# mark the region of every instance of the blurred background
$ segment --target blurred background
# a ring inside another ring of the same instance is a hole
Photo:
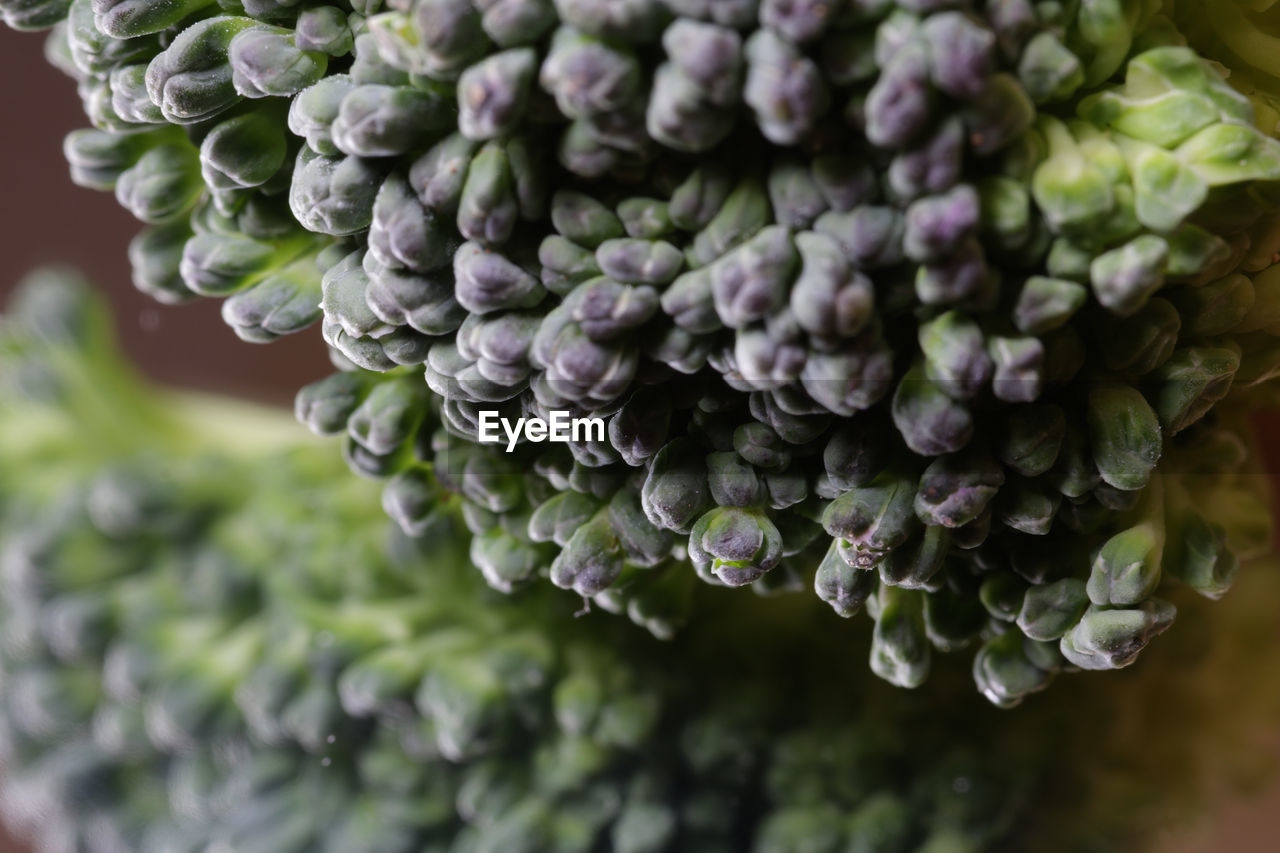
[[[9,81],[2,95],[6,129],[0,133],[0,238],[0,301],[25,271],[42,264],[58,263],[76,265],[107,293],[115,309],[119,337],[125,349],[148,376],[164,383],[237,396],[288,407],[298,386],[330,373],[324,343],[315,329],[271,343],[268,358],[260,346],[239,341],[221,320],[217,300],[199,300],[183,306],[164,306],[133,290],[125,247],[141,227],[110,195],[73,186],[62,153],[62,139],[71,129],[87,126],[73,82],[44,62],[42,34],[17,34],[0,25],[0,80]],[[1266,791],[1241,801],[1225,801],[1217,808],[1215,824],[1193,838],[1179,839],[1166,853],[1280,853],[1280,786],[1277,782]],[[1280,414],[1259,419],[1270,473],[1280,472]],[[25,849],[0,831],[0,853],[26,853]],[[1272,749],[1280,766],[1280,719]]]

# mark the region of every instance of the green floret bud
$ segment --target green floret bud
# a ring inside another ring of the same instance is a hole
[[[1250,181],[1272,181],[1280,179],[1280,140],[1267,136],[1250,125],[1236,124],[1218,124],[1201,131],[1175,149],[1175,155],[1211,187],[1216,187]]]
[[[947,305],[982,300],[984,290],[991,284],[990,271],[982,248],[976,240],[967,240],[948,259],[922,265],[918,268],[915,283],[916,296],[925,305]]]
[[[508,594],[526,584],[543,565],[543,558],[537,550],[501,529],[491,529],[475,535],[471,542],[470,557],[473,564],[480,569],[486,583],[492,588]]]
[[[297,420],[304,424],[316,435],[331,436],[345,431],[348,420],[369,390],[369,381],[364,375],[354,372],[339,372],[302,388],[295,397],[294,413]]]
[[[671,318],[678,331],[689,337],[686,344],[682,338],[677,338],[672,344],[679,346],[679,352],[683,352],[696,343],[699,337],[721,329],[722,325],[716,312],[711,290],[712,284],[710,271],[704,268],[686,273],[677,278],[663,293],[660,299],[661,308]]]
[[[927,378],[925,369],[918,365],[908,372],[899,383],[893,397],[892,410],[894,423],[905,442],[913,452],[926,456],[935,456],[959,450],[967,444],[973,433],[973,419],[969,410],[946,394]]]
[[[914,499],[915,512],[926,525],[957,528],[976,520],[982,513],[1004,483],[1004,473],[999,463],[985,452],[970,450],[961,453],[939,457],[928,466],[921,476]]]
[[[332,136],[332,127],[338,116],[346,95],[356,88],[354,81],[347,75],[332,75],[324,78],[301,92],[291,100],[288,115],[288,127],[292,133],[305,139],[308,146],[317,153],[331,156],[339,153]]]
[[[1024,639],[1019,631],[1008,631],[988,641],[977,653],[974,660],[974,677],[980,691],[990,701],[999,707],[1008,708],[1016,706],[1029,694],[1045,689],[1052,679],[1052,673],[1042,670],[1029,660],[1024,648]]]
[[[1048,143],[1049,156],[1036,168],[1032,182],[1032,192],[1038,207],[1054,230],[1085,228],[1096,224],[1110,214],[1115,204],[1115,193],[1106,174],[1089,161],[1067,126],[1054,119],[1042,118],[1037,127]]]
[[[747,41],[744,52],[748,64],[743,91],[743,101],[755,112],[757,124],[767,139],[778,145],[790,145],[799,141],[828,109],[830,96],[817,65],[795,47],[768,30],[759,30]]]
[[[751,507],[764,502],[764,482],[747,460],[733,450],[710,454],[706,457],[707,479],[712,498],[717,505],[722,506]]]
[[[615,493],[608,509],[609,522],[617,532],[627,559],[627,565],[649,567],[656,566],[671,555],[672,535],[664,530],[655,527],[644,515],[644,507],[640,505],[640,497],[630,492],[622,491]]]
[[[555,25],[556,15],[551,0],[482,0],[476,6],[482,10],[481,25],[487,36],[496,44],[503,47],[508,47],[535,42]]]
[[[20,31],[37,31],[47,29],[56,25],[66,17],[71,4],[69,0],[6,0],[0,7],[0,14],[7,26]]]
[[[874,673],[894,685],[906,688],[919,687],[927,677],[931,664],[931,648],[926,635],[922,609],[923,592],[881,585],[872,612],[875,623],[870,665]]]
[[[109,81],[112,109],[123,121],[136,124],[161,124],[165,122],[165,118],[159,107],[151,101],[147,91],[145,78],[147,65],[141,63],[119,66],[111,70]]]
[[[428,208],[423,206],[408,183],[401,175],[393,174],[383,182],[375,199],[368,238],[369,252],[382,266],[425,273],[443,268],[450,264],[452,251],[458,242]]]
[[[724,324],[731,328],[739,328],[753,321],[764,319],[785,304],[787,286],[798,259],[794,243],[786,229],[769,226],[710,266],[711,292],[716,312]]]
[[[319,233],[342,236],[358,233],[368,227],[372,220],[373,203],[383,179],[383,170],[372,161],[357,157],[330,157],[319,154],[304,146],[299,153],[293,174],[289,197],[290,207],[298,221],[309,230]]]
[[[883,420],[861,418],[837,427],[832,433],[824,449],[823,456],[824,471],[832,486],[841,491],[867,485],[885,466],[891,447],[892,431]]]
[[[921,536],[891,552],[877,567],[881,583],[906,589],[937,589],[940,585],[938,575],[952,546],[950,532],[942,526],[927,526]]]
[[[321,275],[312,258],[308,256],[273,273],[248,289],[238,292],[222,303],[222,317],[243,340],[256,343],[271,341],[281,336],[298,332],[313,324],[322,314],[318,299],[321,292]]]
[[[462,134],[469,139],[482,141],[507,134],[520,121],[526,107],[535,72],[536,54],[530,48],[518,48],[494,55],[468,68],[458,80],[458,108],[457,125]]]
[[[208,5],[207,0],[182,0],[176,3],[158,2],[154,0],[93,0],[92,5],[96,26],[105,34],[116,39],[127,39],[164,30]]]
[[[668,210],[668,202],[653,198],[636,197],[626,199],[617,206],[616,211],[617,215],[622,222],[627,235],[635,239],[654,240],[661,238],[670,233],[673,227]]]
[[[903,245],[907,257],[920,263],[934,262],[943,259],[958,249],[961,243],[975,232],[979,224],[980,206],[978,194],[972,186],[960,185],[942,194],[924,197],[913,202],[906,211]]]
[[[888,183],[892,196],[903,201],[909,201],[928,194],[942,193],[956,184],[960,177],[965,143],[965,130],[962,121],[955,116],[945,120],[935,132],[919,145],[896,155],[889,166]],[[1022,196],[1022,213],[1018,213],[1016,200],[1005,195],[999,199],[1006,221],[1028,216],[1027,193],[1019,188]],[[983,207],[983,229],[987,228],[995,217],[989,216],[992,205],[992,182],[980,183]],[[1005,191],[1017,186],[1014,182],[1001,182],[997,179],[994,185]]]
[[[746,179],[737,184],[729,194],[723,198],[714,214],[696,235],[689,253],[690,266],[702,266],[721,258],[731,249],[745,242],[769,223],[769,202],[764,186],[758,180]]]
[[[1006,571],[985,575],[979,589],[979,600],[991,618],[1003,622],[1014,622],[1018,616],[1026,591],[1029,587],[1028,582],[1019,575]]]
[[[669,61],[659,67],[655,75],[646,113],[646,131],[657,141],[674,149],[693,152],[707,150],[723,140],[733,127],[734,116],[730,109],[736,104],[743,65],[741,37],[733,30],[679,18],[663,33],[663,45]]]
[[[995,41],[994,33],[974,19],[961,13],[943,11],[925,18],[921,27],[921,33],[928,45],[931,81],[940,91],[959,100],[970,100],[981,96],[993,70]]]
[[[1130,316],[1142,307],[1150,296],[1164,285],[1164,278],[1169,258],[1169,244],[1161,238],[1153,235],[1143,235],[1119,248],[1098,256],[1091,264],[1090,278],[1095,296],[1104,307],[1121,316]]]
[[[596,250],[595,258],[600,270],[607,276],[626,283],[662,285],[670,282],[679,274],[684,264],[684,257],[676,247],[664,241],[629,238],[616,238],[603,241]]]
[[[1153,146],[1147,146],[1117,137],[1126,155],[1133,178],[1136,217],[1144,226],[1160,231],[1171,231],[1205,202],[1209,192],[1208,184],[1173,155]]]
[[[980,392],[991,378],[994,363],[987,355],[982,329],[970,318],[959,311],[949,311],[920,326],[919,335],[920,350],[925,358],[925,375],[946,395],[957,400],[969,400]]]
[[[259,26],[238,34],[231,40],[228,57],[232,70],[232,81],[236,91],[245,97],[258,98],[269,96],[286,97],[296,94],[319,80],[324,74],[327,67],[327,56],[321,52],[304,50],[297,46],[294,32],[284,28]]]
[[[141,231],[130,243],[128,249],[132,282],[137,289],[162,303],[175,304],[185,302],[196,295],[186,284],[181,272],[181,260],[184,254],[186,244],[192,236],[188,223],[180,218],[177,221]]]
[[[519,212],[510,161],[504,148],[498,144],[490,142],[482,147],[472,159],[458,204],[456,224],[463,237],[485,246],[498,245],[506,242],[514,229]]]
[[[270,111],[256,111],[221,122],[206,135],[200,146],[200,161],[203,180],[212,189],[229,189],[255,187],[266,183],[274,177],[284,163],[288,152],[288,143],[279,122],[279,117]]]
[[[406,16],[390,12],[370,18],[370,30],[378,40],[380,51],[395,58],[395,64],[407,71],[441,79],[453,79],[472,60],[482,55],[487,46],[482,30],[480,15],[470,0],[428,0],[412,4]]]
[[[1173,605],[1158,599],[1150,599],[1136,609],[1104,610],[1091,607],[1076,626],[1063,636],[1060,645],[1062,654],[1070,663],[1083,669],[1094,670],[1123,668],[1133,663],[1141,651],[1149,642],[1172,624],[1177,611]]]
[[[1009,337],[995,336],[988,340],[988,353],[994,368],[991,380],[992,392],[997,399],[1014,403],[1029,403],[1039,398],[1045,379],[1045,346],[1038,337]]]
[[[1030,639],[1041,642],[1059,639],[1079,621],[1089,606],[1089,599],[1084,582],[1074,578],[1065,578],[1051,583],[1028,588],[1016,619],[1018,628]]]
[[[361,265],[361,253],[357,251],[347,255],[324,272],[322,282],[322,298],[321,307],[328,323],[341,326],[344,332],[351,337],[381,337],[391,330],[381,325],[382,321],[373,313],[363,296],[369,281]]]
[[[68,12],[65,33],[66,49],[75,69],[69,69],[70,76],[78,78],[82,75],[104,75],[121,62],[147,62],[161,49],[156,38],[150,37],[123,40],[113,38],[101,31],[96,25],[92,0],[73,0]]]
[[[1137,389],[1126,385],[1104,385],[1089,392],[1087,412],[1089,443],[1094,461],[1103,480],[1118,489],[1129,491],[1139,489],[1146,485],[1161,455],[1163,442],[1159,421],[1156,414]]]
[[[539,248],[538,259],[541,266],[540,280],[548,290],[559,295],[565,295],[570,292],[579,284],[602,273],[594,253],[558,235],[551,235],[544,239]]]
[[[913,478],[889,471],[874,478],[867,485],[848,490],[827,506],[822,517],[822,524],[828,534],[845,542],[855,555],[859,568],[871,568],[887,553],[905,543],[920,526],[914,508],[916,492]]]
[[[389,455],[404,446],[415,434],[425,415],[427,403],[426,392],[418,380],[405,377],[378,383],[369,392],[363,401],[353,412],[347,421],[347,430],[352,438],[373,454],[381,456]]]
[[[875,145],[886,148],[902,147],[916,141],[925,128],[934,111],[934,90],[929,80],[930,68],[928,48],[922,40],[913,39],[906,42],[885,64],[878,79],[868,94],[865,106],[867,138]]]
[[[1027,43],[1018,65],[1018,78],[1033,101],[1040,103],[1069,99],[1085,82],[1084,70],[1078,57],[1063,44],[1056,34],[1049,32],[1040,32]]]
[[[541,87],[553,96],[561,113],[571,119],[586,119],[617,114],[633,103],[641,93],[642,72],[636,57],[622,45],[613,44],[568,27],[561,27],[553,37],[550,50],[540,69],[539,80]]]
[[[995,513],[998,520],[1008,528],[1031,535],[1040,536],[1046,535],[1051,531],[1055,517],[1061,505],[1061,496],[1049,484],[1028,482],[1024,480],[1016,480],[1003,489],[996,504]]]
[[[193,292],[209,296],[228,295],[256,283],[276,268],[281,259],[274,247],[248,238],[210,233],[201,233],[190,238],[182,248],[179,270],[183,281]]]
[[[1224,347],[1191,347],[1175,351],[1150,377],[1159,387],[1155,395],[1154,407],[1162,426],[1171,435],[1177,434],[1202,418],[1228,394],[1235,375],[1240,366],[1240,354],[1237,349]]]
[[[1193,511],[1178,519],[1176,525],[1170,528],[1163,567],[1167,574],[1181,581],[1208,598],[1217,599],[1223,596],[1231,586],[1240,567],[1240,560],[1229,550],[1225,530],[1219,525],[1212,523]]]
[[[602,204],[591,197],[571,191],[558,190],[551,199],[550,216],[553,225],[559,234],[578,245],[593,250],[609,239],[620,238],[626,235],[621,222],[615,214]]]
[[[1029,188],[1014,179],[1005,177],[988,177],[977,184],[981,209],[978,225],[980,234],[993,245],[1006,250],[1015,251],[1026,246],[1031,239],[1035,225]]]
[[[1187,335],[1200,338],[1214,337],[1227,334],[1246,320],[1255,304],[1255,292],[1253,283],[1247,276],[1236,273],[1197,287],[1180,288],[1169,294],[1169,300],[1178,311]]]
[[[769,173],[767,188],[774,215],[779,224],[798,229],[809,227],[829,207],[808,165],[801,161],[784,159],[773,165]]]
[[[1182,328],[1182,320],[1173,304],[1161,297],[1151,299],[1133,315],[1123,318],[1109,318],[1103,323],[1104,332],[1099,343],[1101,353],[1108,368],[1129,376],[1143,376],[1155,370],[1171,356],[1178,341]]]
[[[734,429],[733,439],[734,449],[738,456],[754,467],[769,470],[778,470],[785,469],[791,461],[791,453],[787,446],[772,428],[764,424],[754,421]]]
[[[535,542],[553,542],[558,545],[565,546],[578,529],[583,527],[596,513],[599,506],[598,502],[591,497],[575,491],[564,491],[538,505],[529,518],[528,536]]]
[[[343,56],[351,52],[354,45],[354,37],[346,15],[340,8],[333,6],[319,6],[300,11],[295,27],[295,44],[300,51],[324,53],[332,57]]]
[[[236,36],[259,25],[250,18],[222,16],[203,20],[183,30],[168,47],[151,61],[146,73],[146,84],[151,100],[159,105],[165,119],[179,125],[198,123],[228,109],[241,99],[233,82],[233,72],[228,55],[232,42]]]
[[[550,576],[553,583],[562,588],[573,590],[584,597],[596,595],[615,582],[623,570],[624,553],[620,542],[612,527],[608,512],[600,511],[574,531],[551,565]]]
[[[730,171],[715,163],[695,167],[685,179],[672,192],[669,204],[669,214],[672,222],[676,227],[686,231],[696,231],[707,225],[716,214],[734,189],[734,177]]]
[[[1014,311],[1013,320],[1019,331],[1028,335],[1041,335],[1061,327],[1067,323],[1085,303],[1088,297],[1088,290],[1076,282],[1042,276],[1033,276],[1027,279],[1020,292]]]
[[[707,470],[695,446],[687,439],[678,438],[662,448],[655,457],[640,493],[646,516],[658,527],[678,533],[688,533],[710,503],[710,493],[707,481]]]
[[[982,91],[968,106],[963,114],[972,148],[978,156],[991,156],[1011,146],[1036,122],[1036,111],[1033,103],[1015,77],[1007,73],[997,73],[990,77]]]
[[[754,582],[777,565],[782,556],[782,536],[767,515],[757,511],[733,507],[719,507],[701,516],[693,526],[689,539],[689,556],[695,567],[701,571],[709,571],[722,583],[729,586],[740,586]]]
[[[385,157],[403,154],[435,140],[452,126],[453,112],[446,99],[405,86],[365,84],[342,93],[340,105],[329,129],[334,147],[346,154],[361,157]]]
[[[1149,598],[1159,584],[1165,535],[1162,524],[1147,522],[1116,534],[1103,545],[1093,563],[1087,587],[1090,600],[1096,606],[1121,607],[1140,604]]]
[[[141,221],[155,224],[173,221],[188,211],[198,200],[204,186],[199,175],[199,160],[193,147],[185,144],[163,144],[149,148],[129,169],[121,173],[115,184],[115,194],[118,202]]]
[[[607,0],[554,0],[556,11],[565,22],[602,38],[643,41],[655,37],[665,17],[665,12],[658,0],[621,0],[614,2]]]
[[[72,179],[77,185],[98,190],[114,190],[121,176],[136,164],[146,152],[170,139],[167,131],[136,134],[120,134],[94,129],[81,129],[70,132],[63,141],[63,153],[69,164]]]
[[[838,615],[846,618],[854,616],[877,588],[879,580],[875,572],[851,565],[844,559],[837,542],[833,541],[818,567],[814,578],[814,590],[818,597],[829,604]]]

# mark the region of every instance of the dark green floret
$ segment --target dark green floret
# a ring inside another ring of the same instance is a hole
[[[74,76],[92,128],[70,134],[65,150],[77,183],[108,191],[149,227],[130,247],[137,286],[165,301],[215,296],[236,335],[259,343],[318,326],[339,374],[302,391],[297,412],[319,434],[344,435],[342,455],[357,474],[386,482],[381,503],[407,534],[421,533],[440,501],[461,500],[475,564],[491,585],[509,593],[544,579],[666,636],[697,617],[684,591],[696,580],[775,596],[810,587],[847,617],[865,603],[876,620],[873,668],[897,684],[919,684],[936,650],[977,649],[981,692],[1006,705],[1046,685],[1064,658],[1092,669],[1124,666],[1173,620],[1167,589],[1177,581],[1216,597],[1263,540],[1232,509],[1251,495],[1248,458],[1219,458],[1203,472],[1204,449],[1247,436],[1245,414],[1267,402],[1280,367],[1279,97],[1275,11],[1242,2],[955,0],[389,0],[309,7],[280,0],[0,2],[6,20],[22,28],[52,27],[49,57]],[[603,423],[604,439],[481,444],[482,417],[551,419],[555,411]],[[1040,612],[1064,580],[1108,590],[1085,611]],[[1023,661],[1018,640],[1044,644],[1042,619],[1063,630]]]

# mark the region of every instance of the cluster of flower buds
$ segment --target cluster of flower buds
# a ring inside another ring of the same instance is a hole
[[[1257,537],[1235,534],[1203,499],[1174,500],[1182,466],[1204,454],[1232,484],[1248,458],[1224,399],[1245,399],[1280,370],[1277,200],[1280,158],[1267,99],[1240,92],[1184,38],[1198,23],[1143,0],[1088,4],[911,0],[394,0],[305,8],[281,0],[14,4],[5,13],[23,26],[56,25],[49,55],[75,75],[94,129],[72,133],[66,148],[77,181],[108,190],[154,228],[132,245],[138,286],[169,299],[215,294],[239,336],[260,342],[319,323],[341,372],[301,392],[297,411],[317,432],[347,434],[346,457],[357,472],[388,480],[383,505],[410,532],[450,493],[464,496],[477,566],[501,590],[542,575],[668,636],[689,610],[692,578],[768,591],[812,586],[844,616],[866,604],[876,623],[872,668],[899,685],[919,684],[931,650],[981,643],[977,674],[986,695],[1005,705],[1044,685],[1059,667],[1123,667],[1174,615],[1153,593],[1165,575],[1217,595]],[[604,436],[506,449],[480,442],[484,417],[552,419],[557,411],[604,424]]]

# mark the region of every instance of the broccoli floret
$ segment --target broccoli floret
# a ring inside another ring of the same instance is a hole
[[[590,614],[571,620],[572,603],[545,586],[494,599],[471,567],[458,499],[438,500],[416,539],[387,523],[376,503],[377,485],[346,476],[327,446],[301,440],[284,414],[144,387],[112,350],[102,305],[80,282],[48,274],[28,281],[0,328],[0,446],[23,448],[0,468],[0,541],[5,542],[0,603],[2,798],[6,821],[47,849],[336,851],[494,850],[1016,850],[1133,849],[1215,786],[1280,708],[1271,673],[1280,648],[1269,609],[1280,574],[1253,572],[1254,592],[1213,608],[1190,601],[1193,654],[1166,648],[1139,675],[1007,716],[974,698],[960,667],[947,667],[926,701],[872,679],[859,661],[867,640],[809,597],[780,603],[702,587],[702,619],[670,643],[656,643],[621,621]],[[1104,583],[1048,585],[1016,618],[1045,641],[994,631],[976,663],[980,682],[998,697],[1062,664],[1050,642],[1067,622],[1056,610],[1127,614],[1127,609],[1097,609],[1099,588],[1115,599],[1127,576],[1111,571]],[[937,602],[912,589],[882,586],[872,602],[878,621],[872,655],[896,679],[907,680],[928,644],[909,635],[938,629]],[[111,380],[136,406],[86,408],[87,376]],[[1214,533],[1197,537],[1189,577],[1201,577]],[[1138,532],[1098,556],[1134,551],[1146,553],[1149,537]],[[89,439],[110,424],[121,437],[110,447]],[[655,614],[653,594],[631,602]]]
[[[381,502],[408,534],[421,531],[445,496],[461,496],[475,564],[493,587],[509,592],[542,577],[669,637],[690,615],[689,578],[773,594],[810,586],[848,617],[865,602],[877,622],[872,667],[894,683],[916,685],[928,674],[931,650],[983,644],[976,664],[983,693],[1007,705],[1046,685],[1058,664],[1018,657],[1015,632],[1082,668],[1122,667],[1173,620],[1165,575],[1219,597],[1259,538],[1229,511],[1249,481],[1236,457],[1201,472],[1198,459],[1235,434],[1277,370],[1275,187],[1280,180],[1274,64],[1248,4],[1228,0],[1219,18],[1190,3],[870,2],[685,2],[681,0],[403,0],[305,8],[293,3],[75,3],[5,11],[17,26],[55,26],[50,54],[74,70],[93,128],[70,135],[66,148],[75,181],[115,193],[150,229],[130,247],[139,286],[171,302],[197,294],[224,297],[223,316],[241,338],[263,342],[319,324],[340,373],[301,392],[298,414],[321,434],[345,433],[343,456],[358,474],[388,481]],[[480,442],[487,414],[553,420],[555,411],[604,424],[604,437],[505,448]],[[1045,589],[1066,579],[1088,584],[1090,610]]]

